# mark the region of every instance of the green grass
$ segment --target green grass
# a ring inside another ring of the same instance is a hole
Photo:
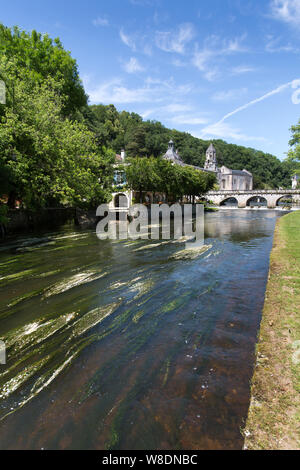
[[[269,278],[258,343],[256,348],[257,360],[251,387],[251,403],[245,428],[245,449],[300,449],[300,281],[300,211],[286,215],[278,220],[275,232],[273,249],[271,254]]]

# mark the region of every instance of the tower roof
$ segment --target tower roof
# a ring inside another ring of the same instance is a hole
[[[216,152],[216,150],[213,144],[211,142],[207,150],[207,152],[209,151],[213,151]]]
[[[174,148],[174,143],[171,139],[168,144],[168,149],[163,158],[168,160],[179,165],[184,165],[184,164],[181,158],[177,152]]]

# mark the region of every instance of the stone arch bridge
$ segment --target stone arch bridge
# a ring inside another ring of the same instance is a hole
[[[300,204],[300,189],[296,190],[242,190],[238,191],[234,190],[227,190],[211,191],[206,194],[206,199],[207,199],[217,205],[221,205],[225,203],[229,200],[233,198],[235,199],[239,208],[244,208],[248,206],[251,206],[251,202],[255,200],[265,204],[270,209],[277,207],[281,199],[289,198],[294,203]]]

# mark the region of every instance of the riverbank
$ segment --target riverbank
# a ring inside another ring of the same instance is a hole
[[[295,449],[300,449],[300,314],[300,212],[296,212],[280,218],[277,222],[275,231],[273,249],[271,254],[269,278],[267,288],[257,350],[257,362],[252,382],[251,395],[251,402],[245,429],[245,448],[250,450],[263,449],[278,449],[282,450]]]
[[[62,208],[44,208],[37,211],[33,211],[24,209],[19,209],[9,210],[7,213],[8,222],[4,225],[0,225],[0,240],[4,241],[8,237],[20,234],[27,234],[38,230],[55,228],[63,225],[67,223],[72,223],[84,229],[96,227],[96,225],[99,219],[96,215],[96,209],[90,210],[85,210],[77,208],[68,207],[68,208],[60,207]]]

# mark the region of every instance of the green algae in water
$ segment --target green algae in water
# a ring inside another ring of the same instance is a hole
[[[33,269],[28,269],[21,272],[19,272],[7,275],[7,276],[0,277],[0,281],[7,281],[5,282],[13,281],[17,280],[24,279],[27,277],[28,277],[34,273],[36,271]]]
[[[106,275],[106,272],[99,273],[89,272],[81,272],[65,280],[54,285],[45,291],[44,297],[48,297],[59,294],[63,293],[78,286],[100,279]]]
[[[228,343],[230,315],[240,315],[241,338],[249,327],[249,318],[255,319],[257,299],[263,291],[262,281],[265,256],[263,251],[271,241],[272,230],[263,240],[260,234],[265,232],[266,220],[262,218],[262,225],[254,230],[252,221],[248,221],[247,230],[256,244],[240,246],[237,233],[232,242],[227,225],[224,230],[224,240],[208,235],[213,246],[209,260],[202,256],[177,259],[170,256],[177,248],[172,242],[138,253],[133,250],[148,243],[103,243],[97,240],[95,234],[85,234],[87,243],[75,237],[69,241],[57,240],[57,244],[64,243],[69,245],[68,249],[58,246],[42,247],[29,253],[19,253],[18,259],[1,271],[1,276],[27,272],[23,277],[10,280],[7,288],[16,292],[13,300],[4,288],[0,292],[4,303],[19,301],[7,309],[11,318],[0,318],[10,340],[9,363],[0,378],[1,385],[7,382],[11,385],[9,396],[3,399],[2,415],[12,408],[14,413],[1,429],[0,445],[5,448],[15,437],[26,446],[35,446],[39,435],[47,447],[60,446],[61,430],[68,429],[69,446],[92,445],[103,448],[123,449],[135,446],[142,448],[182,448],[182,434],[186,445],[193,444],[202,429],[193,413],[193,405],[202,406],[201,418],[207,425],[203,431],[209,440],[221,447],[219,437],[210,433],[211,429],[222,429],[223,440],[231,441],[239,415],[239,403],[235,408],[235,414],[228,419],[229,388],[237,388],[229,357],[235,350],[222,350]],[[221,368],[215,367],[208,395],[198,393],[211,361],[215,361]],[[75,284],[65,291],[65,284],[77,274],[107,272],[93,284],[90,279],[75,278]],[[46,291],[58,286],[58,293],[42,298],[40,294],[21,298],[36,293],[40,286]],[[44,418],[58,412],[60,429],[56,429],[57,423],[35,419],[40,414]],[[34,284],[43,273],[52,273],[56,280],[45,277],[45,285]],[[81,440],[78,427],[70,425],[75,420],[86,437]],[[165,399],[169,414],[159,413]],[[236,380],[239,388],[244,380],[240,372]],[[64,323],[66,315],[76,312],[75,317]],[[217,231],[222,238],[223,215]],[[259,272],[259,285],[253,280],[255,272]],[[58,398],[57,402],[48,402],[53,393]],[[44,364],[34,373],[34,367],[44,360]],[[21,376],[26,367],[33,374]],[[214,427],[215,414],[221,421]],[[193,361],[197,361],[197,372],[193,371]],[[238,232],[236,218],[232,229]],[[0,262],[8,260],[1,252]],[[234,275],[236,264],[239,270],[239,276]],[[247,295],[251,298],[251,306],[246,303]],[[214,396],[213,379],[218,393]],[[186,359],[187,354],[194,354],[193,359]],[[233,357],[233,371],[238,361]],[[215,231],[215,219],[210,228]],[[245,252],[247,256],[247,263],[243,263]],[[170,421],[166,427],[163,418]],[[245,342],[245,348],[249,348],[249,342]],[[14,384],[21,384],[14,390]],[[194,402],[194,394],[199,400]],[[253,298],[253,289],[257,295]]]

